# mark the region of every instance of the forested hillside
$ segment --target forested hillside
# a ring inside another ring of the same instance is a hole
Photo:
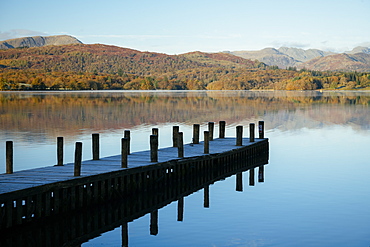
[[[157,53],[143,52],[125,48],[98,44],[94,45],[75,44],[69,45],[23,48],[0,50],[0,90],[86,90],[109,89],[129,89],[144,90],[163,89],[202,90],[206,89],[215,90],[286,89],[291,90],[330,89],[343,88],[349,89],[358,88],[365,88],[370,86],[370,73],[346,72],[319,72],[302,70],[298,71],[294,68],[284,69],[279,69],[275,66],[269,66],[256,60],[251,60],[225,53],[209,53],[195,52],[178,55],[169,55]]]

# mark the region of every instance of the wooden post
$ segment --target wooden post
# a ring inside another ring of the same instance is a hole
[[[158,162],[158,135],[150,135],[150,150],[151,162]]]
[[[184,156],[184,152],[183,137],[183,132],[179,132],[178,135],[178,146],[177,144],[178,150],[178,156],[179,158],[183,158]]]
[[[204,131],[204,152],[205,154],[209,154],[209,131]]]
[[[130,134],[130,130],[125,130],[124,133],[124,138],[128,139],[128,141],[127,154],[130,155],[130,139],[131,141]]]
[[[255,125],[254,123],[250,123],[250,128],[249,126],[250,132],[250,142],[254,142],[255,140]]]
[[[236,146],[242,146],[243,130],[243,126],[236,126]]]
[[[74,169],[74,176],[80,176],[81,171],[82,153],[82,142],[76,142],[75,147],[75,152]]]
[[[208,124],[209,138],[210,141],[213,141],[214,127],[214,122],[209,122]]]
[[[263,139],[264,137],[264,121],[260,121],[258,122],[259,130],[259,139]]]
[[[99,154],[99,135],[98,133],[94,133],[93,135],[92,133],[92,148],[93,156],[93,160],[98,160],[100,159]]]
[[[122,138],[121,141],[121,168],[127,168],[128,166],[128,155],[129,143],[129,139],[127,138]]]
[[[183,221],[184,207],[184,197],[181,197],[178,201],[178,208],[177,221]]]
[[[13,141],[6,141],[6,174],[12,174],[13,172]]]
[[[157,235],[158,233],[158,210],[156,210],[150,213],[150,234],[153,235]]]
[[[63,161],[64,151],[63,153],[64,138],[62,137],[57,137],[57,166],[63,166]]]
[[[224,121],[220,121],[219,124],[219,138],[225,138],[225,132],[226,122]]]
[[[193,144],[199,144],[199,137],[200,125],[198,124],[193,124]]]
[[[172,134],[173,138],[172,136],[173,142],[173,147],[177,147],[178,141],[177,141],[179,130],[179,126],[173,126],[173,132]]]
[[[236,174],[236,191],[241,192],[243,191],[243,187],[242,176],[242,172],[240,172]]]

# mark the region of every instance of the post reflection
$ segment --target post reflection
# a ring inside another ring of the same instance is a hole
[[[204,188],[204,208],[209,208],[210,203],[209,196],[209,185],[206,185]]]
[[[236,191],[241,192],[243,191],[243,186],[242,173],[240,172],[236,174]]]
[[[183,221],[184,207],[184,197],[181,197],[178,201],[178,214],[177,221]]]
[[[260,182],[264,182],[264,166],[259,166],[258,173],[258,181]]]
[[[150,234],[153,235],[157,235],[158,233],[158,210],[154,210],[154,211],[150,213]]]
[[[249,184],[250,186],[254,186],[255,184],[255,172],[254,168],[253,168],[249,170]]]
[[[244,167],[238,169],[233,171],[226,171],[222,174],[202,174],[203,179],[197,178],[190,183],[182,184],[174,184],[162,187],[156,191],[134,194],[128,198],[124,198],[120,201],[111,201],[96,207],[87,208],[82,211],[74,211],[67,214],[51,217],[40,223],[34,223],[17,228],[12,228],[0,233],[0,246],[80,246],[84,243],[116,228],[120,228],[122,246],[129,246],[129,223],[148,214],[150,215],[149,230],[149,234],[155,236],[159,234],[158,222],[159,218],[158,210],[173,202],[177,202],[177,221],[181,222],[184,221],[184,202],[187,196],[201,189],[204,189],[204,199],[203,204],[204,208],[210,208],[210,186],[214,183],[236,174],[236,191],[243,191],[242,176],[243,172],[249,172],[250,178],[249,182],[254,181],[254,169],[258,167],[259,171],[259,182],[264,176],[264,165],[267,164],[268,157],[262,157],[261,159],[245,162]]]

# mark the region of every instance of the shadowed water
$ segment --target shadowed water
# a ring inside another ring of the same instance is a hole
[[[26,93],[22,92],[0,93],[0,151],[5,149],[5,141],[14,140],[14,169],[19,170],[56,164],[56,136],[65,137],[65,162],[73,162],[74,142],[82,141],[84,146],[83,159],[91,159],[91,133],[101,133],[101,156],[120,154],[120,139],[125,129],[131,129],[132,151],[149,149],[149,137],[152,127],[159,127],[161,147],[170,146],[172,126],[179,125],[184,134],[184,142],[191,142],[192,124],[199,123],[203,132],[209,120],[215,122],[217,134],[218,121],[223,120],[227,123],[226,136],[235,136],[235,126],[244,124],[246,137],[249,123],[265,120],[266,135],[270,142],[270,162],[265,167],[265,182],[259,182],[256,174],[255,185],[250,187],[249,172],[243,172],[243,191],[236,191],[236,175],[209,186],[209,207],[204,207],[204,191],[200,190],[184,198],[184,208],[183,221],[177,221],[178,202],[173,202],[158,210],[158,234],[150,235],[150,213],[140,217],[127,224],[128,246],[370,246],[370,240],[370,162],[370,92],[302,92],[180,91],[142,92],[111,91],[107,92]],[[122,246],[122,226],[116,228],[84,243],[83,246]],[[1,173],[5,171],[5,150],[0,154]]]

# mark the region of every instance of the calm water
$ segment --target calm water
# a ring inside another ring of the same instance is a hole
[[[151,127],[158,127],[160,132],[160,146],[170,146],[172,125],[179,125],[186,143],[191,141],[192,124],[199,123],[204,130],[209,121],[217,122],[224,119],[227,123],[226,136],[235,136],[235,126],[244,124],[246,134],[248,123],[265,120],[266,134],[270,142],[270,159],[264,170],[265,182],[256,182],[254,186],[249,186],[249,172],[243,172],[243,192],[236,191],[236,175],[209,186],[209,207],[204,207],[204,191],[200,190],[184,198],[184,221],[177,221],[177,201],[158,210],[158,235],[150,235],[150,215],[148,214],[128,223],[128,246],[370,246],[370,92],[244,92],[238,91],[182,92],[178,91],[140,92],[112,91],[108,92],[24,93],[0,93],[0,172],[5,172],[5,141],[14,140],[14,165],[16,170],[52,165],[56,163],[56,136],[64,136],[66,144],[65,151],[65,162],[73,162],[74,142],[82,140],[84,147],[83,159],[91,159],[91,133],[101,133],[101,157],[120,153],[120,139],[125,128],[131,130],[133,151],[148,149]],[[81,246],[121,246],[123,241],[121,226],[85,242]]]

